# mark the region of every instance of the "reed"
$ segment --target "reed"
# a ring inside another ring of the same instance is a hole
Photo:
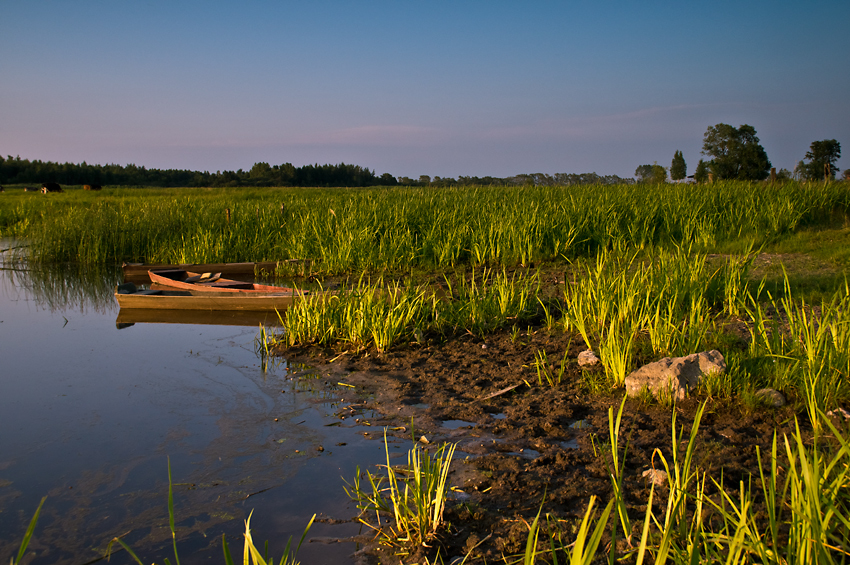
[[[353,481],[344,490],[361,511],[360,522],[377,531],[383,542],[398,549],[403,554],[413,547],[426,545],[437,533],[442,523],[448,489],[448,474],[456,445],[443,443],[432,455],[418,442],[409,450],[407,466],[395,469],[391,464],[385,429],[384,437],[386,456],[386,476],[365,472],[369,487],[361,487],[359,467]],[[375,516],[375,525],[368,518],[373,512]],[[384,522],[390,524],[387,528],[383,527]]]
[[[556,369],[555,364],[550,364],[545,350],[537,350],[535,353],[535,360],[533,365],[536,370],[538,379],[538,384],[543,385],[544,381],[551,387],[555,387],[560,384],[566,371],[569,361],[568,357],[569,353],[569,343]]]
[[[336,273],[367,269],[404,269],[412,266],[447,268],[463,265],[525,265],[564,258],[591,257],[601,250],[686,246],[705,251],[721,248],[740,250],[748,244],[760,245],[807,227],[830,224],[850,211],[850,190],[845,183],[768,185],[721,181],[710,185],[607,185],[603,186],[323,189],[117,189],[98,194],[75,190],[47,197],[7,192],[0,201],[0,236],[25,238],[33,243],[27,257],[43,262],[119,263],[123,261],[166,262],[208,262],[254,260],[311,259],[319,273]]]
[[[850,555],[847,551],[850,534],[850,441],[815,405],[808,409],[819,421],[813,426],[814,436],[807,440],[798,421],[793,433],[779,442],[775,435],[767,462],[757,447],[760,489],[742,481],[733,490],[696,468],[694,460],[700,424],[705,407],[704,403],[697,411],[688,436],[676,427],[676,413],[673,414],[672,451],[669,459],[658,450],[654,453],[666,471],[667,485],[658,490],[652,485],[648,497],[639,540],[634,544],[627,534],[627,551],[617,554],[617,544],[612,542],[606,547],[609,562],[626,560],[641,565],[645,562],[684,564],[714,562],[788,565],[794,563],[846,563]],[[618,517],[611,526],[611,540],[615,540],[617,524],[630,534],[632,521],[623,503],[625,494],[618,484],[621,406],[616,416],[609,409],[610,439],[608,444],[614,464],[611,474],[613,495],[605,511],[594,521],[593,513],[596,497],[591,498],[577,534],[573,540],[558,528],[558,521],[548,519],[548,548],[539,548],[538,535],[540,513],[530,528],[526,550],[523,555],[505,559],[507,563],[531,563],[543,555],[556,564],[562,560],[572,563],[602,562],[604,555],[599,555],[601,531],[608,527],[613,508],[617,508]],[[661,515],[655,513],[653,504],[656,494],[665,490],[668,496]],[[764,510],[754,508],[755,496],[763,497]],[[594,534],[586,537],[592,527]]]
[[[712,273],[707,271],[705,256],[682,249],[672,251],[658,250],[650,260],[639,260],[636,252],[599,251],[594,262],[579,263],[577,281],[566,287],[563,295],[562,322],[564,330],[579,332],[588,347],[599,351],[602,363],[612,384],[619,387],[632,369],[636,350],[640,344],[647,340],[654,356],[680,355],[697,351],[705,345],[708,333],[713,330],[719,312],[711,306],[718,292],[725,292],[725,285],[719,271]],[[724,273],[743,270],[743,265],[736,262],[728,264]]]
[[[784,295],[778,300],[768,293],[764,303],[753,297],[746,309],[751,321],[750,327],[751,339],[748,354],[751,358],[769,358],[771,362],[760,367],[767,385],[777,389],[793,391],[806,400],[806,407],[833,408],[850,396],[850,383],[846,380],[850,370],[850,284],[846,283],[831,298],[814,307],[803,300],[796,300],[786,274]],[[816,416],[809,408],[811,422],[819,422]]]
[[[751,339],[746,351],[739,345],[725,351],[730,368],[727,374],[706,380],[704,391],[725,397],[748,393],[766,385],[789,394],[810,392],[825,406],[833,407],[850,396],[850,297],[850,283],[845,284],[832,298],[813,308],[805,300],[797,301],[787,278],[781,298],[742,282],[751,261],[751,256],[732,256],[714,270],[707,268],[706,256],[683,249],[672,251],[656,250],[648,260],[633,252],[599,251],[594,261],[576,262],[577,279],[566,286],[560,299],[542,298],[539,273],[481,268],[446,279],[442,289],[362,278],[353,286],[330,296],[320,292],[281,313],[284,331],[266,338],[261,343],[290,346],[318,344],[356,352],[372,347],[381,352],[400,344],[447,338],[466,333],[483,337],[492,332],[513,328],[512,339],[518,339],[518,328],[535,322],[580,335],[587,346],[599,353],[609,386],[619,387],[639,362],[705,350],[725,339],[723,325],[736,312],[747,319]],[[566,357],[554,368],[542,350],[533,364],[540,385],[558,386],[567,367]]]
[[[469,281],[463,278],[456,285],[447,280],[447,290],[439,293],[424,286],[406,286],[380,279],[374,282],[362,278],[352,287],[343,289],[330,296],[320,292],[299,301],[282,313],[283,331],[273,341],[290,346],[310,344],[337,345],[356,352],[372,346],[382,352],[397,344],[421,340],[428,335],[445,337],[466,331],[483,335],[514,323],[529,320],[538,313],[534,298],[539,288],[539,277],[535,274],[507,275],[505,271],[495,272],[485,268],[477,277],[474,271]]]

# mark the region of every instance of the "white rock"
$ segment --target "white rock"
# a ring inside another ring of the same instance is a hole
[[[579,353],[578,358],[578,365],[582,367],[592,367],[598,365],[600,362],[600,360],[595,353],[591,350],[586,350]]]
[[[726,363],[721,353],[716,350],[675,358],[664,358],[656,362],[645,365],[628,375],[625,380],[626,391],[629,396],[638,396],[645,387],[655,396],[665,389],[670,389],[675,399],[680,400],[684,399],[690,390],[696,388],[704,375],[723,373],[726,369]]]

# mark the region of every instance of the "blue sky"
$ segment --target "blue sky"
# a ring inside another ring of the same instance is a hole
[[[204,170],[247,169],[260,160],[271,164],[352,163],[397,176],[513,175],[523,173],[594,173],[633,176],[636,166],[655,162],[668,167],[675,150],[683,150],[690,175],[698,162],[706,127],[719,123],[754,125],[774,167],[792,169],[814,140],[837,139],[846,149],[838,167],[850,169],[850,1],[628,2],[443,2],[127,1],[81,2],[31,0],[0,2],[0,154],[32,159]]]

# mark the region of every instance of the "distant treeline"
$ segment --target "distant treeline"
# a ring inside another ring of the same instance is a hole
[[[379,176],[368,168],[343,163],[296,167],[290,163],[272,166],[264,162],[257,163],[249,170],[205,172],[175,169],[150,169],[132,164],[124,166],[115,164],[103,165],[60,163],[0,156],[0,184],[37,184],[52,182],[67,185],[140,186],[165,187],[253,187],[276,186],[325,187],[353,187],[406,185],[411,186],[492,185],[531,185],[540,186],[586,184],[629,184],[635,181],[630,178],[625,179],[614,175],[601,176],[595,173],[577,174],[524,174],[503,178],[493,177],[461,176],[455,178],[422,175],[417,179],[406,177],[397,178],[387,172]]]

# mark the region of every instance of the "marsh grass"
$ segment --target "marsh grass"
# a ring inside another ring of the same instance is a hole
[[[544,381],[551,387],[556,387],[561,383],[569,363],[569,344],[568,344],[563,356],[560,360],[557,367],[549,362],[545,349],[536,351],[533,365],[537,373],[538,384],[543,385]]]
[[[777,299],[763,286],[744,282],[753,256],[731,256],[710,268],[706,256],[685,248],[672,251],[654,250],[648,258],[634,252],[600,251],[593,261],[576,261],[574,281],[565,285],[561,297],[542,297],[539,272],[483,268],[445,278],[441,288],[361,277],[354,285],[332,294],[318,292],[281,313],[283,330],[265,341],[272,346],[323,345],[354,353],[372,348],[379,352],[414,342],[420,345],[465,334],[481,337],[500,330],[508,331],[514,343],[520,339],[519,327],[528,326],[527,336],[534,334],[533,325],[579,335],[588,347],[599,353],[604,372],[605,383],[594,373],[585,373],[584,382],[592,389],[622,386],[626,376],[641,364],[667,356],[678,356],[719,347],[728,359],[729,371],[703,382],[703,391],[716,398],[728,398],[768,387],[799,397],[809,390],[824,406],[833,407],[850,396],[850,285],[846,282],[831,298],[814,306],[796,297],[787,278],[781,295]],[[531,366],[539,385],[560,386],[568,366],[567,357],[551,363],[545,350],[538,350]],[[728,332],[729,323],[747,329],[749,341]]]
[[[537,315],[535,298],[540,281],[536,274],[509,274],[485,268],[480,274],[462,278],[455,284],[446,279],[446,290],[439,291],[423,286],[402,286],[397,282],[380,279],[374,282],[362,278],[354,285],[329,295],[321,292],[300,300],[282,313],[283,332],[276,337],[276,341],[290,346],[309,344],[338,345],[351,351],[359,351],[372,347],[382,352],[399,343],[420,342],[427,336],[446,337],[468,332],[481,336],[514,323],[528,320]]]
[[[806,405],[832,408],[850,396],[850,293],[850,286],[847,282],[828,300],[822,301],[820,305],[812,306],[804,300],[795,300],[790,284],[786,277],[784,294],[778,301],[768,291],[766,300],[751,299],[746,311],[752,322],[750,326],[751,339],[748,354],[751,359],[764,359],[759,368],[770,386],[779,390],[794,390],[806,399]],[[819,421],[813,413],[809,415],[813,422]]]
[[[361,473],[358,466],[353,482],[347,485],[345,491],[361,511],[360,522],[376,531],[383,543],[395,548],[401,556],[415,548],[425,546],[436,536],[443,521],[443,514],[446,504],[446,496],[449,490],[448,475],[456,445],[443,443],[432,454],[417,441],[409,451],[407,465],[403,467],[393,467],[390,460],[389,449],[385,429],[384,438],[386,457],[386,475],[373,474],[367,470],[366,475],[367,485],[361,485]],[[374,524],[370,519],[374,513]]]
[[[363,270],[396,270],[417,266],[445,269],[463,265],[510,266],[594,256],[598,251],[684,246],[704,251],[719,249],[741,253],[749,245],[759,246],[789,237],[797,230],[833,225],[850,210],[850,187],[845,183],[764,185],[760,183],[719,182],[708,185],[602,185],[598,186],[326,189],[114,189],[98,194],[76,190],[47,197],[20,192],[6,193],[0,201],[0,237],[26,237],[33,243],[27,257],[42,262],[118,263],[132,261],[173,263],[260,260],[311,259],[315,272],[327,274]]]
[[[850,440],[814,405],[809,410],[815,419],[812,437],[808,438],[797,420],[793,434],[783,436],[781,441],[774,435],[772,446],[766,457],[756,448],[759,465],[757,485],[743,481],[731,488],[697,468],[694,462],[705,403],[696,413],[688,435],[676,426],[676,412],[673,411],[672,450],[669,458],[656,449],[652,458],[666,471],[666,486],[651,485],[643,519],[637,523],[629,516],[624,502],[625,492],[618,485],[617,470],[626,453],[620,454],[620,425],[623,409],[622,403],[616,416],[609,410],[610,438],[604,446],[610,451],[613,496],[599,518],[594,513],[596,497],[591,498],[577,534],[573,538],[559,526],[560,521],[547,516],[547,541],[538,543],[540,511],[530,528],[525,554],[506,558],[507,563],[534,563],[539,557],[553,563],[588,563],[606,560],[611,563],[620,561],[686,564],[702,563],[823,564],[846,563],[850,557],[847,549],[850,539]],[[639,538],[633,541],[627,534],[625,551],[620,551],[615,542],[618,527],[630,533],[639,523]],[[604,547],[599,544],[605,528],[610,529],[609,543]],[[657,496],[663,497],[661,506],[653,504]],[[609,517],[614,508],[617,516],[613,521]]]
[[[671,252],[660,250],[652,254],[652,260],[642,262],[636,252],[600,251],[594,261],[577,266],[581,274],[573,284],[564,287],[562,324],[565,330],[578,332],[590,348],[598,351],[607,375],[615,386],[621,386],[627,374],[633,369],[636,351],[641,349],[643,343],[648,343],[652,357],[680,355],[700,350],[705,345],[707,335],[714,330],[718,312],[718,294],[726,291],[720,270],[711,273],[706,266],[705,256],[681,248]],[[730,261],[722,272],[725,278],[734,277],[729,271],[741,272],[746,264]],[[737,290],[733,296],[739,300]]]

